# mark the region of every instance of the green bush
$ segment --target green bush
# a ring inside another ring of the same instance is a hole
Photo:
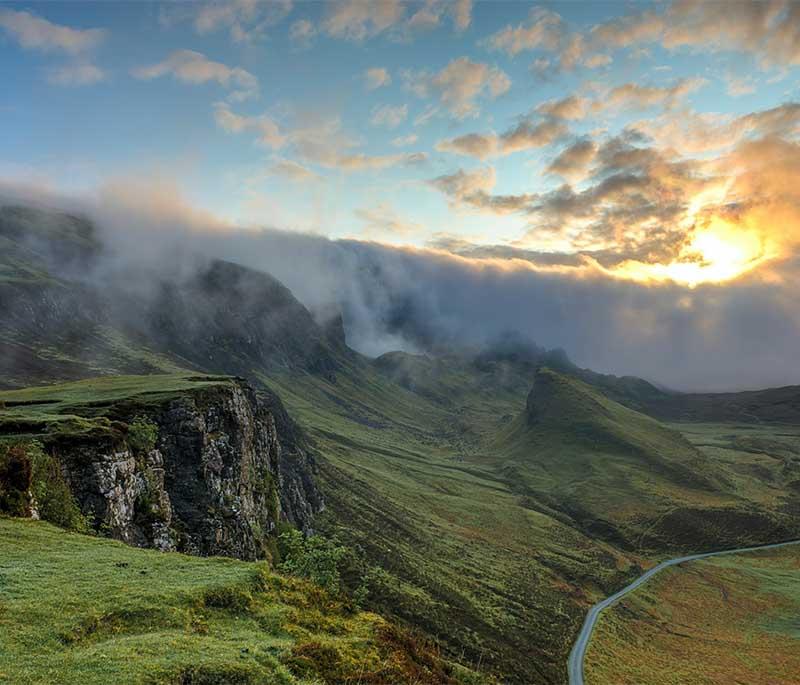
[[[32,465],[24,445],[20,444],[3,444],[0,448],[0,512],[13,516],[23,517],[30,516],[31,510],[30,493],[32,478]]]
[[[317,535],[307,536],[294,528],[281,534],[278,539],[282,561],[278,569],[285,573],[308,579],[333,594],[338,594],[340,587],[340,581],[339,562],[347,552],[346,548],[338,545],[327,539]]]
[[[150,451],[155,448],[158,437],[158,426],[147,417],[137,416],[129,425],[128,430],[127,441],[131,449],[136,453],[145,453]]]
[[[89,527],[88,521],[81,512],[63,475],[56,459],[44,451],[38,442],[0,445],[0,512],[14,516],[27,517],[32,515],[32,506],[35,506],[40,518],[65,528],[88,533]]]
[[[75,530],[81,532],[89,532],[90,526],[88,518],[83,515],[65,479],[58,462],[54,457],[44,451],[38,442],[29,443],[27,450],[32,466],[32,479],[31,492],[33,496],[41,519],[70,530]]]

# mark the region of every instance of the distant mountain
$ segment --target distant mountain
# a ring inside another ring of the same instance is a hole
[[[576,378],[542,367],[536,372],[525,410],[502,431],[491,445],[499,468],[520,492],[570,516],[581,528],[626,548],[718,544],[722,538],[732,541],[755,530],[784,530],[787,535],[793,527],[791,519],[742,502],[725,465],[711,461],[676,430],[610,399],[593,387]],[[724,518],[726,531],[717,530],[719,520]]]

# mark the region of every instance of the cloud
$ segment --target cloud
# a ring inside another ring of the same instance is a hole
[[[294,22],[290,27],[289,36],[290,40],[297,45],[303,47],[309,47],[317,34],[317,31],[313,24],[307,19],[301,19]]]
[[[82,54],[94,49],[105,39],[107,34],[105,30],[96,28],[86,29],[77,29],[53,23],[26,11],[18,11],[6,8],[0,8],[0,26],[25,49],[38,50],[44,52],[61,52],[73,55]]]
[[[594,159],[598,149],[597,144],[591,140],[579,140],[564,149],[547,167],[547,173],[559,175],[568,180],[574,182],[581,180],[585,177],[589,165]]]
[[[660,14],[651,10],[633,13],[594,27],[589,34],[592,44],[613,49],[627,48],[645,43],[658,43],[670,50],[685,48],[705,52],[743,52],[754,56],[762,65],[771,67],[800,64],[800,4],[786,0],[765,0],[761,2],[707,2],[703,0],[679,0],[668,4]]]
[[[105,81],[108,77],[107,73],[100,68],[90,63],[82,62],[81,63],[69,64],[58,67],[54,67],[47,70],[46,75],[47,80],[50,84],[66,87],[76,87],[92,85]]]
[[[392,81],[391,77],[387,69],[383,68],[376,67],[365,70],[364,74],[364,79],[367,89],[371,90],[390,85]]]
[[[535,74],[542,76],[561,71],[570,71],[581,65],[593,69],[608,65],[612,60],[611,56],[597,52],[595,48],[589,45],[584,35],[569,31],[561,16],[554,11],[536,6],[530,13],[528,20],[515,26],[509,25],[485,39],[481,44],[490,51],[502,51],[510,57],[514,57],[521,53],[535,50],[553,53],[553,58],[538,57],[531,66]]]
[[[293,0],[271,0],[267,2],[259,0],[207,0],[202,2],[188,3],[173,3],[160,7],[159,19],[163,26],[170,26],[177,23],[189,22],[197,35],[203,36],[227,29],[230,38],[237,43],[251,43],[263,38],[269,28],[279,24],[293,9]]]
[[[226,132],[237,134],[245,132],[255,133],[256,142],[261,146],[273,149],[282,148],[287,142],[287,138],[281,131],[279,126],[273,119],[266,115],[252,117],[235,114],[226,103],[217,103],[214,108],[214,118],[217,125]]]
[[[655,118],[631,123],[628,128],[637,134],[646,136],[658,147],[671,149],[682,155],[697,155],[729,148],[748,138],[771,135],[790,137],[800,134],[800,103],[788,102],[780,106],[735,117],[716,113],[699,113],[689,110],[668,111]]]
[[[613,59],[609,52],[624,49],[643,51],[651,45],[659,45],[672,51],[684,48],[705,52],[737,52],[751,54],[765,69],[800,64],[800,4],[789,0],[764,0],[760,2],[709,2],[705,0],[678,0],[661,4],[657,8],[633,12],[596,25],[586,32],[572,32],[568,30],[561,16],[551,10],[538,7],[531,11],[528,20],[515,26],[508,25],[482,42],[487,49],[504,52],[511,57],[527,51],[551,52],[551,57],[538,56],[532,66],[535,73],[543,76],[580,67],[595,68],[606,66]]]
[[[508,91],[511,86],[511,80],[503,70],[484,63],[477,63],[464,56],[453,60],[438,73],[405,71],[403,75],[406,87],[420,97],[436,96],[441,104],[455,117],[461,119],[479,114],[479,107],[476,100],[481,97],[494,99]]]
[[[391,144],[395,147],[406,147],[415,144],[419,138],[417,134],[409,134],[409,135],[399,137],[392,139]]]
[[[169,75],[182,82],[195,85],[214,81],[226,88],[232,89],[229,98],[233,101],[240,101],[254,97],[258,94],[259,86],[258,79],[251,73],[239,67],[229,67],[223,63],[211,61],[204,54],[190,50],[176,50],[163,61],[152,65],[133,69],[131,73],[136,79],[149,80]]]
[[[396,106],[386,105],[382,105],[374,108],[370,117],[370,123],[374,126],[383,126],[390,129],[395,128],[407,119],[408,109],[407,105]]]
[[[300,183],[320,180],[320,176],[298,162],[286,159],[283,159],[278,161],[270,167],[269,172],[275,175],[283,177],[291,181]]]
[[[415,32],[431,30],[440,26],[444,17],[449,17],[456,31],[461,32],[467,29],[471,24],[472,12],[472,0],[425,0],[425,2],[418,6],[402,27],[407,35]]]
[[[539,113],[560,119],[575,120],[579,120],[585,118],[589,112],[591,103],[587,98],[573,95],[559,100],[550,100],[540,105],[536,108]]]
[[[347,171],[379,170],[399,166],[412,166],[422,164],[427,161],[427,155],[422,152],[382,155],[369,155],[361,153],[329,156],[318,159],[318,164]]]
[[[334,240],[264,227],[259,230],[241,230],[189,205],[174,185],[160,180],[145,189],[130,182],[115,183],[84,198],[59,198],[38,187],[21,193],[18,186],[0,182],[0,196],[6,202],[21,202],[20,197],[94,218],[99,238],[107,246],[96,273],[82,273],[81,278],[99,279],[109,296],[140,283],[154,292],[159,284],[193,273],[199,259],[221,258],[268,272],[280,279],[322,321],[341,310],[349,344],[372,356],[397,348],[416,351],[449,345],[480,345],[512,329],[548,348],[563,347],[577,364],[605,372],[642,376],[679,389],[739,389],[800,383],[800,318],[796,305],[796,286],[800,265],[795,252],[774,263],[766,273],[754,272],[725,285],[699,284],[694,290],[670,281],[643,284],[611,273],[598,262],[563,254],[552,256],[518,247],[443,243],[436,249],[413,249],[349,240]],[[741,166],[756,162],[752,175],[745,176],[736,193],[765,192],[780,201],[774,205],[756,204],[764,211],[774,210],[797,194],[790,181],[797,176],[797,150],[790,145],[767,140],[743,147],[729,161]],[[778,216],[795,230],[798,217]],[[148,277],[131,279],[131,274],[144,274]]]
[[[754,80],[749,77],[741,78],[729,74],[726,76],[727,88],[727,93],[732,97],[739,97],[745,95],[752,94],[756,88]]]
[[[539,7],[532,9],[528,21],[515,26],[508,25],[485,40],[484,45],[491,51],[501,51],[512,57],[522,52],[537,49],[555,51],[564,39],[565,28],[562,19],[556,12]]]
[[[492,133],[486,134],[471,133],[451,139],[447,139],[437,142],[436,150],[474,157],[482,160],[492,157],[503,156],[517,152],[546,146],[567,133],[567,127],[562,123],[550,120],[545,120],[534,125],[528,121],[524,121],[500,135]]]
[[[612,63],[613,59],[611,56],[604,54],[594,54],[586,58],[583,63],[586,67],[592,69],[604,67]]]
[[[467,208],[495,214],[509,214],[527,209],[537,196],[533,194],[507,195],[496,195],[491,193],[496,184],[496,174],[494,168],[490,166],[485,166],[472,171],[465,171],[461,169],[452,174],[440,176],[429,181],[429,185],[442,193],[446,196],[451,207],[456,209]]]
[[[457,31],[464,31],[470,26],[472,17],[472,8],[473,4],[472,0],[454,0],[452,7],[453,22]]]
[[[371,155],[355,151],[359,146],[359,142],[351,138],[343,132],[339,119],[314,119],[300,123],[291,129],[284,129],[272,118],[265,114],[258,116],[245,116],[233,112],[227,103],[216,103],[214,110],[216,124],[226,132],[234,134],[249,133],[254,135],[257,144],[272,149],[289,148],[303,161],[327,168],[350,172],[387,169],[392,167],[421,165],[427,161],[427,154],[423,152],[412,152],[381,155]]]
[[[665,27],[664,19],[653,11],[644,11],[617,17],[612,21],[596,25],[591,30],[589,34],[593,43],[603,48],[618,49],[642,43],[656,42],[662,36]]]
[[[647,86],[635,83],[627,83],[613,88],[598,106],[605,108],[617,107],[622,108],[637,108],[642,109],[659,106],[670,108],[675,106],[690,94],[706,85],[707,81],[702,78],[692,78],[679,80],[672,85],[663,87]]]
[[[322,23],[322,27],[326,34],[332,37],[357,42],[373,37],[380,34],[400,22],[404,14],[404,8],[400,0],[342,0],[338,2],[329,3],[327,15]]]
[[[340,0],[328,3],[328,10],[321,24],[322,31],[330,37],[356,42],[360,42],[388,33],[394,40],[410,40],[417,33],[433,30],[440,27],[445,19],[449,18],[456,32],[463,32],[471,25],[472,0],[424,0],[424,2],[405,3],[398,0]]]
[[[372,207],[355,209],[354,215],[365,225],[360,235],[370,240],[379,239],[384,241],[398,239],[406,239],[413,235],[422,233],[425,229],[421,224],[407,220],[398,215],[395,209],[386,203],[379,203]]]

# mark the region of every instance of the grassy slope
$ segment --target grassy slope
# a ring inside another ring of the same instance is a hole
[[[481,437],[496,429],[499,417],[519,410],[520,394],[485,394],[480,379],[466,378],[450,393],[446,406],[400,388],[368,369],[339,374],[335,384],[313,376],[268,379],[293,413],[309,431],[325,459],[322,473],[331,516],[323,525],[364,549],[370,564],[383,569],[370,577],[371,600],[380,608],[421,626],[471,663],[497,668],[516,683],[560,682],[569,643],[585,607],[639,567],[602,542],[592,540],[553,517],[529,507],[491,463],[485,462],[481,447]]]
[[[796,685],[800,665],[800,550],[795,547],[707,560],[669,569],[635,592],[603,616],[587,653],[587,685],[682,685],[689,682],[698,685],[727,685],[733,682],[755,685]]]
[[[325,460],[322,467],[331,514],[326,526],[362,547],[371,563],[383,569],[372,582],[372,600],[381,608],[411,621],[440,638],[452,652],[497,668],[517,682],[561,682],[563,663],[586,606],[644,565],[678,547],[709,548],[725,540],[768,541],[782,536],[772,517],[790,518],[786,469],[768,455],[719,453],[700,440],[617,404],[580,381],[552,374],[562,386],[542,403],[543,420],[532,429],[519,414],[525,400],[518,383],[505,384],[473,371],[454,366],[432,370],[449,388],[445,398],[437,395],[422,373],[414,379],[415,394],[367,368],[344,369],[334,383],[310,375],[264,379],[283,397],[293,414],[308,428]],[[773,460],[774,481],[746,465],[751,461]],[[623,544],[630,551],[599,541],[598,537]],[[778,428],[762,429],[764,439]],[[732,429],[724,425],[720,441]]]
[[[721,516],[753,508],[749,500],[765,500],[768,486],[756,480],[750,482],[749,492],[740,492],[725,463],[709,459],[677,431],[604,397],[598,390],[575,379],[545,369],[537,374],[527,411],[517,417],[492,444],[504,469],[513,474],[520,491],[570,512],[580,524],[631,549],[658,550],[687,544],[702,545],[709,541],[693,519],[696,511],[718,510]],[[706,531],[709,539],[719,531]]]
[[[33,684],[182,683],[275,684],[306,683],[433,683],[478,682],[465,673],[458,674],[427,650],[374,614],[354,612],[305,582],[272,574],[265,565],[220,558],[201,558],[131,548],[120,543],[69,533],[44,523],[0,518],[0,683]]]

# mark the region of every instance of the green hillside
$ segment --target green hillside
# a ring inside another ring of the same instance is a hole
[[[264,565],[219,558],[203,558],[135,549],[118,542],[70,533],[41,522],[0,518],[0,682],[12,685],[106,685],[111,682],[154,685],[218,684],[259,685],[330,683],[476,683],[481,681],[441,659],[427,646],[374,614],[359,612],[307,582],[277,575]]]
[[[679,431],[605,397],[597,389],[571,377],[542,368],[536,375],[526,408],[490,444],[490,454],[518,491],[565,512],[584,530],[631,550],[650,551],[686,547],[700,550],[704,545],[721,546],[747,538],[751,534],[788,535],[795,525],[788,513],[762,508],[753,501],[759,494],[742,490],[728,464],[708,458]],[[767,482],[753,488],[762,493],[771,487]]]

